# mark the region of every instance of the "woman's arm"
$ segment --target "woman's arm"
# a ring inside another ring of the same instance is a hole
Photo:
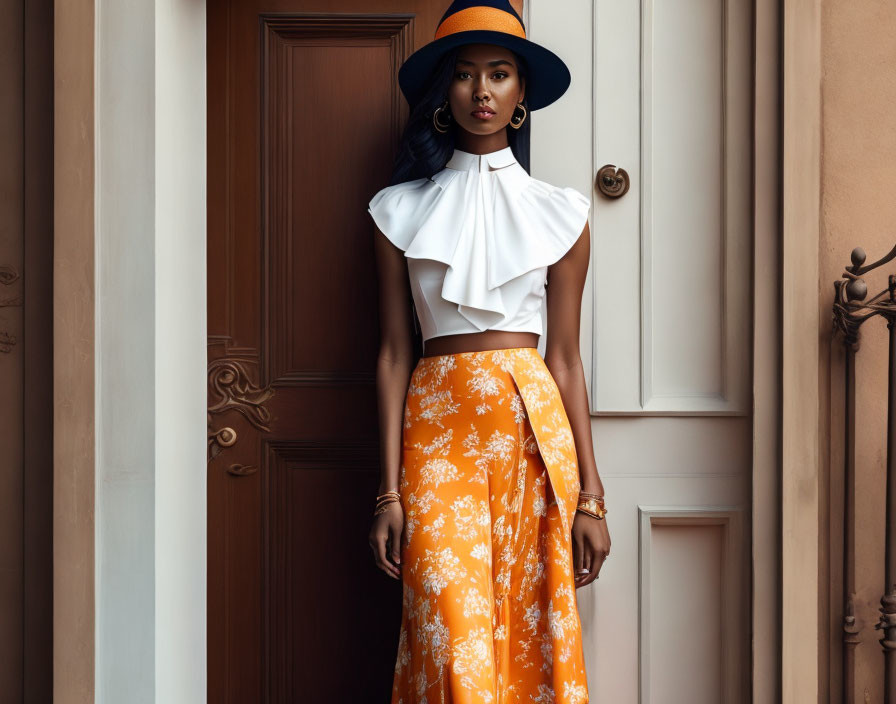
[[[546,345],[545,362],[557,384],[574,436],[582,490],[603,495],[604,491],[596,466],[593,449],[589,408],[583,367],[579,350],[580,316],[583,289],[590,257],[590,231],[587,222],[581,235],[564,257],[550,267],[548,272],[547,301],[548,331]],[[573,557],[576,589],[589,584],[597,578],[610,549],[611,543],[606,518],[600,520],[576,510],[572,528]]]
[[[376,382],[380,437],[381,482],[379,488],[379,493],[398,488],[404,406],[413,363],[412,318],[413,313],[409,304],[410,293],[406,262],[403,252],[389,241],[377,228],[375,234],[375,256],[377,268],[379,301],[378,305],[381,337],[376,370]]]
[[[587,222],[577,241],[560,260],[549,267],[546,293],[548,326],[546,342],[545,362],[557,384],[574,435],[582,487],[584,491],[603,494],[603,486],[596,467],[592,442],[591,421],[583,367],[579,349],[581,302],[590,256],[590,230]]]
[[[378,279],[379,311],[381,339],[376,368],[376,382],[380,438],[381,477],[378,494],[399,489],[399,483],[405,399],[412,371],[413,351],[411,328],[413,315],[409,303],[409,284],[404,254],[376,228],[374,245]],[[404,516],[399,501],[388,504],[385,511],[375,516],[368,538],[377,566],[395,579],[400,579],[400,546],[404,523]]]

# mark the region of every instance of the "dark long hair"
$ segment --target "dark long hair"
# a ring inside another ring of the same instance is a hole
[[[402,134],[394,161],[390,185],[421,178],[428,178],[443,168],[455,149],[455,122],[446,133],[439,133],[434,127],[432,119],[433,113],[447,98],[448,89],[454,74],[456,59],[460,46],[444,55],[434,70],[428,85],[428,89],[415,105],[411,106],[409,117]],[[508,142],[517,161],[526,171],[530,172],[530,132],[531,120],[527,118],[518,130],[507,126]],[[527,67],[524,59],[514,53],[520,77],[526,80],[526,94],[529,88]],[[527,98],[523,98],[522,104],[528,111]]]

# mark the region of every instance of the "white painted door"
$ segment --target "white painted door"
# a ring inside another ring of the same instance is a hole
[[[590,385],[595,453],[606,491],[612,550],[598,580],[577,593],[585,634],[592,702],[671,704],[713,704],[749,701],[750,622],[749,517],[752,418],[750,392],[751,295],[751,3],[737,0],[532,0],[527,7],[529,37],[556,50],[570,65],[574,82],[563,100],[533,116],[533,176],[593,193],[592,264],[583,312],[582,352]],[[621,198],[605,198],[594,185],[598,170],[609,163],[628,171],[630,188]]]

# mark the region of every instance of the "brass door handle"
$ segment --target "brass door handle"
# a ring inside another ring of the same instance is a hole
[[[238,438],[237,432],[232,427],[226,427],[216,431],[209,431],[209,444],[210,454],[209,461],[215,457],[225,448],[233,446],[236,442]],[[228,466],[227,471],[231,475],[240,477],[252,475],[257,471],[257,467],[252,465],[244,465],[236,463]]]
[[[227,469],[228,473],[234,476],[248,476],[255,473],[257,470],[257,466],[249,466],[238,464],[231,464]]]
[[[607,164],[600,168],[597,174],[596,181],[597,190],[601,192],[606,198],[615,199],[622,197],[628,191],[630,183],[630,179],[628,174],[625,169],[611,164]]]

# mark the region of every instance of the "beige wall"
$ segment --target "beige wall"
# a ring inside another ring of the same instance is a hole
[[[854,246],[862,246],[871,262],[886,254],[896,242],[896,129],[896,5],[890,0],[823,0],[822,9],[822,145],[819,298],[822,361],[820,382],[822,486],[830,486],[829,508],[823,502],[821,516],[831,516],[822,537],[822,575],[826,558],[831,560],[827,593],[822,594],[821,607],[830,614],[821,659],[829,658],[832,683],[823,700],[838,701],[841,664],[842,613],[843,387],[843,351],[839,339],[831,341],[831,306],[834,281],[839,278]],[[874,630],[883,589],[886,440],[887,329],[884,321],[876,320],[863,325],[857,361],[857,545],[857,614],[864,626],[857,651],[856,701],[883,701],[883,660],[878,631]],[[887,286],[886,274],[895,271],[892,263],[868,275],[869,297]]]

